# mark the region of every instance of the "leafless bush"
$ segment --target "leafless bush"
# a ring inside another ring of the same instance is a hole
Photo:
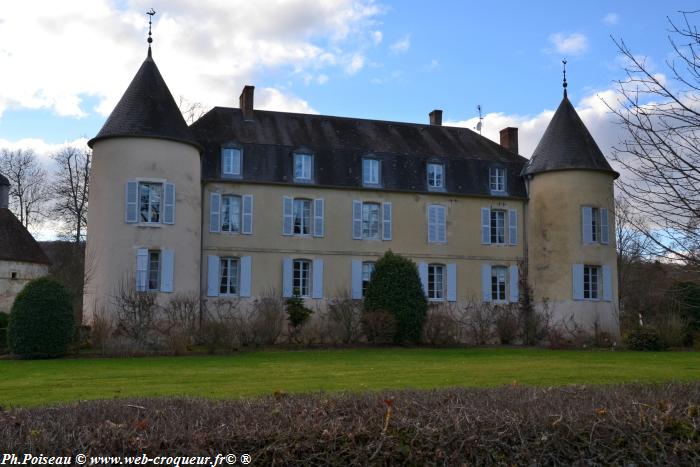
[[[681,347],[686,345],[688,334],[688,324],[687,319],[682,316],[678,311],[672,309],[664,313],[658,313],[651,319],[649,324],[656,328],[663,343],[668,347]]]
[[[371,312],[364,312],[361,321],[363,331],[368,342],[375,344],[384,344],[392,342],[396,331],[396,319],[391,313],[382,311],[375,311]]]
[[[257,344],[272,345],[276,343],[282,332],[286,318],[284,298],[274,289],[270,288],[259,297],[255,301],[252,308],[251,325],[251,341]]]
[[[500,343],[504,345],[513,344],[518,337],[520,325],[517,307],[513,304],[500,304],[492,307],[492,310],[494,318],[494,326],[496,335],[498,338]]]
[[[595,337],[587,330],[577,323],[573,315],[571,315],[567,318],[563,318],[557,323],[553,323],[548,333],[548,339],[550,348],[583,348],[592,346],[595,341]]]
[[[104,353],[106,344],[113,332],[113,322],[108,312],[102,307],[95,307],[92,316],[92,320],[90,324],[90,343],[93,348],[99,350]]]
[[[494,316],[492,307],[488,303],[480,302],[476,300],[469,300],[458,317],[459,324],[465,329],[465,333],[470,341],[476,345],[483,345],[489,343],[493,334]]]
[[[200,317],[200,312],[199,299],[198,294],[194,293],[182,293],[173,295],[163,308],[163,320],[161,329],[166,338],[168,346],[177,356],[186,353],[194,343],[198,332]]]
[[[342,290],[336,294],[335,298],[331,299],[328,305],[328,314],[330,321],[336,325],[337,331],[340,340],[344,343],[354,343],[359,341],[361,335],[362,301],[353,299],[347,290]]]
[[[133,277],[128,277],[120,282],[113,299],[116,316],[116,329],[117,333],[133,340],[134,344],[140,347],[146,347],[149,339],[152,335],[158,318],[159,310],[155,294],[150,292],[137,292]]]
[[[430,345],[453,345],[459,342],[460,334],[458,327],[458,323],[455,317],[455,306],[450,303],[441,303],[437,304],[432,304],[429,308],[423,328],[423,340]]]
[[[242,313],[240,300],[237,298],[219,298],[206,301],[201,326],[198,335],[198,342],[206,348],[209,353],[213,353],[218,350],[225,350],[227,351],[235,349],[236,345],[242,342],[248,342],[249,332],[247,328],[248,324]]]

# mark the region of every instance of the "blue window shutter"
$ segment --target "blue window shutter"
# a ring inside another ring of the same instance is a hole
[[[436,242],[437,234],[436,232],[437,228],[437,221],[436,219],[437,215],[436,210],[437,206],[433,205],[429,205],[427,214],[428,232],[428,242],[432,243]]]
[[[484,302],[492,302],[491,277],[491,264],[483,264],[482,267],[482,294]]]
[[[512,246],[517,244],[517,210],[513,209],[508,210],[509,218],[509,242]]]
[[[353,206],[352,210],[353,218],[353,222],[352,233],[353,239],[362,239],[362,202],[357,200],[353,200]]]
[[[323,259],[314,259],[312,265],[312,298],[317,299],[323,298],[323,287],[324,267],[324,263]]]
[[[173,279],[174,273],[174,250],[164,249],[161,252],[161,279],[160,292],[174,292],[174,287]]]
[[[418,265],[419,275],[420,279],[423,289],[424,295],[428,295],[428,267],[427,263],[421,262]]]
[[[602,207],[599,212],[600,212],[600,217],[601,239],[601,244],[609,244],[609,228],[608,209]]]
[[[221,225],[220,220],[220,210],[221,198],[220,194],[212,192],[210,195],[210,232],[220,232]]]
[[[125,188],[125,223],[136,223],[138,220],[138,182],[134,181],[127,181]]]
[[[314,218],[314,222],[313,237],[324,237],[324,199],[315,199],[313,212]]]
[[[382,226],[382,240],[392,240],[392,202],[384,202],[382,206],[383,225]]]
[[[448,263],[447,266],[447,300],[454,303],[457,299],[457,267],[456,263]]]
[[[610,265],[603,265],[602,268],[603,292],[603,301],[612,301],[613,292],[612,287],[612,273]]]
[[[293,235],[293,198],[284,196],[283,199],[283,235]]]
[[[292,292],[293,267],[292,258],[286,257],[283,261],[283,297],[287,298],[292,296],[293,290]]]
[[[249,235],[253,233],[253,195],[242,195],[242,222],[241,233]]]
[[[573,291],[573,300],[583,300],[583,287],[584,279],[583,275],[584,264],[573,264],[572,267]]]
[[[519,302],[520,295],[519,294],[519,269],[517,265],[511,265],[509,269],[509,285],[508,283],[510,294],[510,302],[515,303]]]
[[[583,243],[592,243],[592,207],[582,207],[582,235]]]
[[[446,243],[446,218],[447,208],[444,206],[437,206],[437,241],[442,243]]]
[[[172,183],[165,183],[164,190],[164,199],[163,222],[165,224],[175,224],[175,185]]]
[[[481,208],[481,244],[490,244],[491,235],[490,228],[490,208]]]
[[[252,261],[251,256],[242,256],[240,259],[240,283],[239,296],[244,298],[251,296],[252,272]]]
[[[362,299],[362,261],[358,260],[351,260],[351,299]]]
[[[219,275],[220,261],[218,256],[212,255],[208,255],[207,283],[207,296],[214,297],[219,296],[219,291],[220,279]]]
[[[148,249],[137,249],[136,266],[136,291],[143,292],[147,290],[148,261]]]

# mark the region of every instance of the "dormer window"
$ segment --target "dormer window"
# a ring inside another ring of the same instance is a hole
[[[313,155],[299,153],[294,155],[294,180],[301,182],[312,182],[313,164]]]
[[[490,191],[493,193],[505,193],[506,189],[506,169],[499,167],[491,167],[490,170]]]
[[[427,182],[429,190],[439,191],[444,189],[444,165],[439,163],[427,163]]]
[[[237,177],[241,175],[241,150],[238,148],[222,148],[222,154],[221,152],[222,162],[222,176],[230,176]]]
[[[363,186],[380,186],[380,161],[376,159],[366,158],[362,160]]]

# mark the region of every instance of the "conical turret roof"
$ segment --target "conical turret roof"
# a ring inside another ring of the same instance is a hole
[[[144,137],[168,139],[193,145],[201,150],[201,146],[195,140],[153,59],[150,48],[148,54],[129,86],[97,135],[87,143],[91,148],[97,140],[118,137]]]
[[[593,170],[609,172],[617,178],[619,174],[613,170],[569,100],[565,91],[564,97],[543,135],[530,160],[523,169],[522,175],[532,175],[543,172],[574,169]]]

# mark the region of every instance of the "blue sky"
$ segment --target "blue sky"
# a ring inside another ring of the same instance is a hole
[[[561,58],[568,59],[569,95],[605,152],[619,138],[597,96],[609,96],[615,79],[623,78],[620,60],[610,36],[621,38],[662,72],[669,53],[667,15],[679,20],[678,11],[698,8],[695,1],[469,2],[302,0],[266,2],[201,0],[197,1],[86,0],[59,2],[34,0],[3,5],[0,16],[0,147],[30,146],[43,154],[66,142],[80,142],[95,135],[146,55],[146,10],[152,6],[157,12],[154,28],[154,57],[173,94],[206,105],[236,106],[242,84],[256,85],[256,102],[263,108],[426,123],[429,110],[441,108],[448,123],[473,127],[477,103],[485,110],[485,134],[492,138],[503,125],[521,126],[523,156],[528,156],[561,98]]]

